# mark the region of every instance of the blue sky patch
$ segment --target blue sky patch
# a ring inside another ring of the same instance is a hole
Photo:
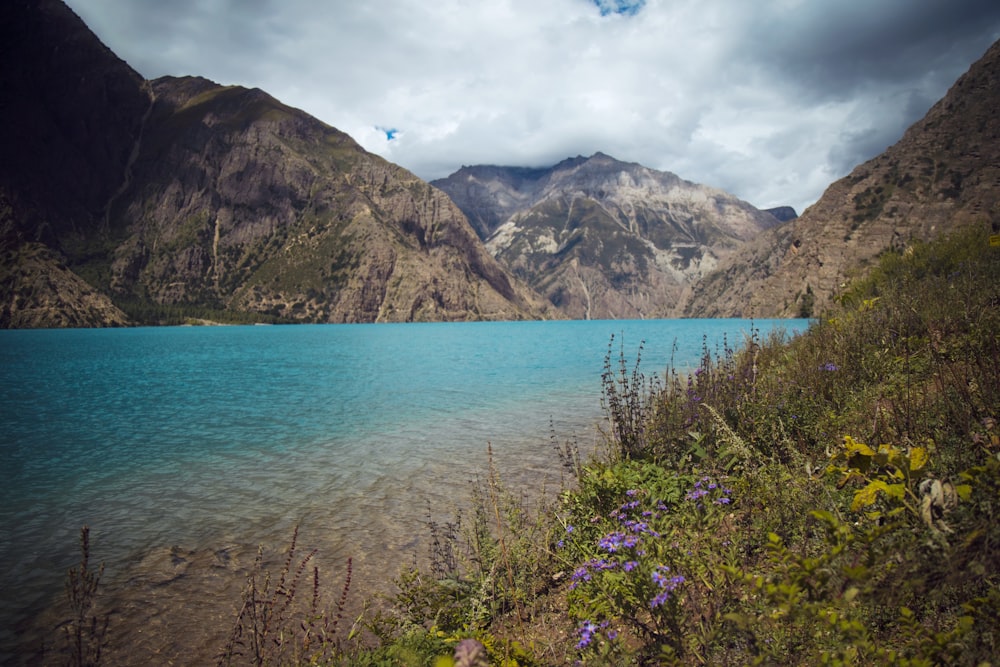
[[[385,135],[387,141],[392,141],[396,138],[400,131],[396,128],[391,128],[376,126],[377,130]]]
[[[592,0],[595,5],[600,11],[601,16],[607,16],[613,14],[632,16],[636,15],[642,8],[645,4],[645,0]]]

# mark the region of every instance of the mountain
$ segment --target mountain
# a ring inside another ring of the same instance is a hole
[[[163,78],[151,83],[155,102],[129,187],[111,215],[122,224],[107,282],[113,294],[147,298],[159,303],[217,304],[231,310],[268,313],[293,320],[328,322],[506,319],[541,316],[531,297],[508,276],[484,249],[463,215],[445,195],[403,169],[365,151],[347,135],[281,103],[260,90],[220,86],[199,78]]]
[[[794,219],[798,217],[798,215],[794,208],[789,206],[780,206],[774,208],[764,209],[764,211],[772,215],[781,222],[786,222]]]
[[[58,0],[13,0],[0,8],[0,100],[0,239],[0,326],[105,326],[156,318],[163,312],[243,314],[301,322],[352,322],[539,318],[554,315],[553,309],[510,276],[486,251],[461,211],[442,193],[405,170],[367,152],[345,134],[259,91],[188,77],[146,81],[100,43],[79,18]]]
[[[779,223],[778,219],[722,191],[683,180],[676,175],[617,160],[599,152],[591,157],[576,157],[544,169],[490,166],[464,167],[447,178],[431,182],[458,204],[497,259],[572,319],[671,317],[685,289],[746,241]]]
[[[106,206],[119,188],[150,102],[141,77],[119,60],[85,28],[76,15],[60,2],[14,0],[0,4],[0,326],[92,326],[125,324],[129,319],[100,291],[68,269],[65,255],[57,250],[61,239],[101,224]]]
[[[817,202],[796,219],[759,235],[695,286],[682,310],[685,316],[706,317],[729,316],[776,317],[810,315],[828,306],[846,280],[864,271],[883,251],[902,248],[915,239],[928,240],[950,230],[977,223],[1000,230],[1000,114],[1000,42],[996,42],[922,119],[911,126],[897,143],[831,185]]]

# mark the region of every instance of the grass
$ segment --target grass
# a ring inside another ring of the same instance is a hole
[[[426,522],[431,541],[428,567],[403,569],[393,595],[370,606],[350,630],[337,623],[350,583],[338,587],[341,603],[325,607],[314,602],[327,589],[317,576],[301,605],[310,556],[296,553],[294,538],[277,581],[254,569],[228,652],[240,664],[465,665],[633,664],[756,665],[990,665],[1000,653],[1000,350],[1000,249],[988,247],[987,229],[974,229],[884,256],[869,276],[850,285],[834,308],[798,337],[751,335],[739,345],[704,346],[700,365],[689,374],[671,370],[660,380],[649,380],[610,343],[603,379],[608,428],[606,455],[583,462],[572,443],[552,445],[567,482],[556,496],[507,488],[493,462],[471,488],[468,509],[450,522]]]

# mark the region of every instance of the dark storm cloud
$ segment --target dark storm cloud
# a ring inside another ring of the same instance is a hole
[[[815,100],[844,99],[875,86],[911,85],[931,76],[938,85],[945,71],[949,81],[956,68],[961,69],[979,57],[995,39],[1000,19],[1000,4],[992,0],[958,0],[950,3],[937,0],[879,0],[870,2],[803,2],[794,7],[777,8],[769,14],[755,13],[752,28],[744,33],[745,38],[740,44],[750,61],[772,70],[778,78],[792,85],[800,95]]]
[[[599,151],[728,190],[760,207],[789,203],[801,211],[834,180],[895,142],[1000,35],[1000,2],[977,0],[608,0],[470,0],[332,2],[322,0],[68,0],[104,42],[145,76],[198,74],[222,83],[258,87],[346,132],[368,148],[428,179],[447,175],[464,164],[488,163],[539,166]]]

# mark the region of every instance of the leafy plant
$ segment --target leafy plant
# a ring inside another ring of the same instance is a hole
[[[624,657],[634,642],[654,648],[661,659],[703,655],[706,646],[714,640],[727,586],[719,568],[736,557],[738,537],[727,522],[734,496],[727,484],[708,476],[685,475],[660,479],[649,485],[627,489],[617,497],[617,506],[607,507],[606,483],[619,471],[639,480],[652,466],[631,461],[603,471],[592,469],[594,476],[581,480],[581,494],[565,494],[564,535],[557,545],[556,557],[572,572],[568,598],[570,615],[579,621],[577,648],[592,655]],[[604,510],[599,514],[590,514],[596,508]]]

